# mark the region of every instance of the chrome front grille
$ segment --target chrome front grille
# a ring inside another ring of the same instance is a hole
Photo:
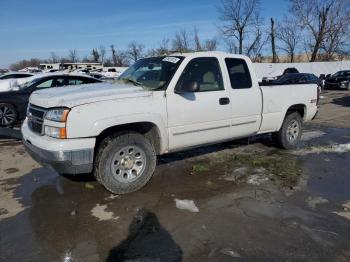
[[[30,129],[34,132],[38,134],[43,135],[43,125],[45,114],[47,110],[47,109],[30,104],[29,103],[28,112],[27,110],[28,125]]]

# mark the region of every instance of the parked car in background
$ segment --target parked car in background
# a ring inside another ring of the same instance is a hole
[[[316,75],[308,73],[291,73],[282,76],[275,80],[270,81],[268,84],[271,85],[280,85],[299,84],[316,84],[321,87],[322,87],[322,80],[317,77]]]
[[[22,84],[28,81],[28,77],[29,78],[34,76],[34,74],[28,73],[9,73],[7,74],[2,75],[4,76],[0,76],[0,92],[4,92],[12,90],[13,88]]]
[[[1,76],[9,72],[9,70],[7,69],[0,69],[0,76]]]
[[[295,148],[301,139],[303,123],[312,120],[317,112],[318,95],[316,84],[273,86],[260,87],[251,61],[248,57],[220,52],[198,52],[194,53],[178,54],[141,59],[126,70],[115,84],[103,83],[92,85],[88,88],[80,87],[49,89],[33,93],[28,108],[28,116],[22,126],[23,143],[34,159],[62,174],[73,174],[94,172],[96,179],[113,193],[120,194],[132,192],[141,188],[150,180],[155,169],[158,155],[203,145],[246,137],[257,134],[272,133],[277,144],[286,149]]]
[[[339,71],[327,78],[326,77],[325,84],[325,89],[345,89],[350,90],[350,70],[342,70],[344,71]]]
[[[27,73],[22,73],[14,72],[12,73],[7,73],[0,76],[0,80],[16,79],[23,78],[27,78],[32,76],[35,74]]]
[[[90,76],[95,78],[97,79],[101,79],[105,76],[103,74],[96,72],[90,72],[89,74]]]
[[[265,86],[268,85],[287,85],[306,84],[316,84],[318,87],[319,94],[322,90],[323,88],[323,81],[315,75],[314,74],[306,73],[291,73],[279,77],[278,79],[269,81],[269,82],[264,81],[260,84]]]
[[[17,86],[13,90],[5,92],[0,92],[0,126],[6,126],[4,127],[12,126],[25,118],[28,101],[30,96],[34,91],[39,90],[56,87],[66,86],[73,85],[81,85],[85,84],[98,83],[102,81],[96,79],[89,76],[79,75],[70,75],[64,74],[52,73],[50,74],[43,74],[31,77],[27,82],[21,85]]]
[[[290,74],[295,74],[300,72],[295,68],[294,67],[292,68],[287,68],[284,70],[283,75]]]

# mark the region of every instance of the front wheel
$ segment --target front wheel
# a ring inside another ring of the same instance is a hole
[[[143,187],[151,178],[155,169],[156,163],[156,152],[151,142],[145,137],[140,134],[132,132],[132,133],[117,134],[109,136],[102,141],[96,156],[94,174],[97,180],[109,191],[116,194],[123,194],[135,191]]]
[[[292,149],[296,148],[296,147],[300,141],[302,133],[302,119],[300,115],[296,112],[287,115],[285,118],[281,128],[278,132],[273,134],[273,138],[276,143],[282,148],[287,149]]]

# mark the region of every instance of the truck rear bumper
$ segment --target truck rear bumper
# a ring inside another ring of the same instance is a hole
[[[26,120],[22,126],[23,143],[27,151],[35,161],[46,167],[53,169],[60,174],[73,174],[90,173],[93,168],[94,148],[95,140],[94,138],[86,139],[70,139],[60,140],[38,135],[34,133],[29,129]]]

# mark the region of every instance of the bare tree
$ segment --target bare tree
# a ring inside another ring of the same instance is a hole
[[[112,61],[114,66],[117,66],[117,56],[115,48],[113,44],[109,47],[111,48],[112,57]]]
[[[306,30],[308,39],[307,40],[308,45],[311,52],[310,62],[316,61],[321,48],[322,47],[333,28],[331,21],[333,20],[335,15],[339,15],[342,13],[346,16],[349,16],[349,12],[340,12],[341,11],[336,9],[340,7],[349,10],[349,2],[341,0],[290,0],[291,6],[291,12],[300,23],[302,27]]]
[[[69,49],[68,58],[71,62],[75,63],[79,61],[78,54],[76,49],[71,49],[70,51]]]
[[[251,27],[255,27],[257,21],[256,17],[258,17],[259,15],[260,0],[222,0],[219,9],[219,18],[223,24],[220,27],[221,31],[225,37],[230,38],[236,39],[238,42],[238,51],[241,55],[243,53],[243,49],[245,37],[245,33],[250,30]]]
[[[93,49],[91,53],[92,58],[93,62],[98,63],[100,59],[100,52],[99,54],[98,49],[93,48]]]
[[[272,57],[272,63],[274,63],[278,62],[278,58],[276,50],[275,37],[276,39],[275,27],[275,23],[273,18],[271,18],[271,26],[270,37],[271,41]]]
[[[130,59],[134,62],[135,62],[141,58],[142,58],[144,54],[144,50],[145,46],[134,41],[135,42],[131,42],[128,46],[127,54],[129,58]]]
[[[48,60],[52,63],[58,63],[60,60],[59,56],[57,56],[55,52],[51,52],[50,55],[50,59]]]
[[[109,47],[111,48],[112,58],[112,62],[114,66],[118,66],[122,67],[123,66],[127,66],[127,54],[126,56],[125,52],[119,51],[116,50],[113,44]]]
[[[203,50],[202,45],[200,41],[200,38],[199,37],[197,28],[195,26],[194,31],[194,50],[197,51],[201,51]]]
[[[266,44],[268,41],[268,37],[264,37],[262,30],[259,24],[256,24],[255,33],[251,35],[253,35],[255,36],[249,46],[247,46],[245,53],[251,58],[253,62],[261,62],[262,56],[262,52],[263,48]]]
[[[237,54],[238,50],[237,46],[236,45],[235,41],[232,41],[232,39],[225,39],[225,44],[227,52],[235,54]]]
[[[83,57],[81,61],[84,63],[88,63],[92,61],[88,58],[90,57],[84,56],[86,57]]]
[[[106,48],[104,46],[100,45],[98,49],[99,49],[100,58],[101,60],[101,64],[104,65],[106,53]]]
[[[329,29],[326,36],[325,40],[321,43],[321,48],[324,53],[322,58],[325,60],[333,60],[342,56],[350,54],[350,6],[348,1],[344,0],[340,0],[335,3],[330,13],[328,20]]]
[[[297,22],[291,19],[284,18],[284,19],[280,24],[277,30],[276,35],[276,36],[279,40],[281,44],[279,47],[281,49],[287,53],[289,57],[289,60],[291,63],[294,62],[295,54],[297,48],[299,44],[301,35],[300,34],[300,29],[297,25]]]
[[[149,49],[147,56],[151,56],[149,57],[155,56],[159,56],[168,54],[170,51],[169,44],[170,40],[165,38],[159,43],[158,47],[154,48],[153,47],[150,51]]]
[[[174,51],[183,52],[188,52],[192,49],[190,49],[190,44],[189,35],[185,29],[183,29],[175,34],[175,37],[172,42],[172,48]]]
[[[37,67],[41,64],[39,63],[46,62],[44,61],[36,58],[32,58],[28,60],[22,60],[10,65],[9,68],[14,71],[17,71],[24,68],[29,67]]]
[[[114,66],[113,61],[112,63],[112,59],[108,58],[104,60],[104,66],[106,67],[110,67]]]
[[[206,40],[204,45],[204,49],[208,51],[213,51],[217,50],[217,47],[218,43],[216,38],[211,39],[207,40]]]

